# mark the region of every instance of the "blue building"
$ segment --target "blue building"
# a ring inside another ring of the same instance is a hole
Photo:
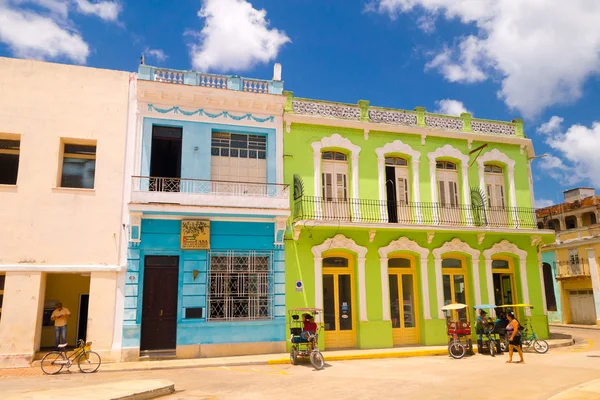
[[[183,358],[278,352],[285,350],[285,282],[283,236],[289,214],[289,187],[283,184],[283,110],[285,102],[280,66],[276,64],[273,81],[163,69],[140,64],[135,97],[130,103],[137,107],[137,125],[128,129],[126,171],[132,177],[128,201],[129,227],[127,272],[124,278],[123,318],[121,348],[124,361],[159,355]]]

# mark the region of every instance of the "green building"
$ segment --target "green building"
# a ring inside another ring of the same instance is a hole
[[[445,314],[440,307],[451,302],[474,304],[533,304],[533,309],[522,309],[520,318],[530,318],[539,336],[548,337],[548,324],[539,247],[554,240],[553,231],[538,229],[534,210],[530,162],[534,154],[531,140],[525,137],[521,120],[502,122],[474,119],[469,113],[456,117],[427,113],[423,108],[407,111],[373,107],[365,100],[355,105],[295,98],[288,92],[285,109],[284,158],[285,182],[293,185],[292,214],[286,245],[286,302],[288,308],[313,307],[323,308],[324,348],[381,348],[412,344],[435,345],[447,343]]]

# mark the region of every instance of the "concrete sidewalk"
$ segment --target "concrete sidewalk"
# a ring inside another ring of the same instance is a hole
[[[581,329],[596,330],[600,330],[600,325],[586,325],[570,324],[566,324],[550,323],[549,326],[551,327],[568,328]]]
[[[596,400],[600,398],[600,379],[596,379],[585,383],[571,388],[551,397],[549,400]]]
[[[151,399],[170,394],[175,391],[173,382],[166,380],[133,380],[131,381],[125,381],[79,387],[75,390],[72,388],[60,388],[22,392],[5,398],[7,400],[53,400],[75,398],[85,400],[103,400],[107,399],[116,400],[140,400]]]

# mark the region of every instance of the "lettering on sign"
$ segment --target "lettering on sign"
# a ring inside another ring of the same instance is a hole
[[[206,250],[210,249],[210,221],[200,220],[181,220],[181,249],[196,250]]]

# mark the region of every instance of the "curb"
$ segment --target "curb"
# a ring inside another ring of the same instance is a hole
[[[439,356],[448,354],[447,349],[442,349],[438,350],[426,350],[410,352],[393,352],[370,354],[363,354],[335,355],[327,356],[329,355],[324,355],[325,361],[340,361],[353,360],[376,359],[399,358],[417,357],[426,356]],[[290,364],[289,358],[284,359],[267,360],[267,365]]]
[[[172,382],[170,385],[159,388],[152,389],[147,391],[140,392],[116,398],[113,400],[147,400],[168,395],[175,392],[175,388]]]
[[[566,324],[549,324],[550,327],[561,328],[573,329],[594,330],[599,330],[600,332],[600,326],[596,325],[579,325],[575,326]]]
[[[565,390],[549,398],[549,400],[579,400],[590,399],[588,400],[597,399],[600,397],[600,379],[595,379],[597,380],[592,380]]]

